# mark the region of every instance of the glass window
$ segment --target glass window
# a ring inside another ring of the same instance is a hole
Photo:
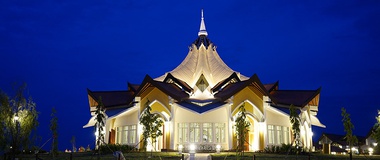
[[[137,135],[136,129],[136,125],[127,125],[129,126],[125,126],[117,127],[116,130],[116,143],[121,144],[132,144],[136,143],[136,133]]]
[[[280,145],[284,143],[287,144],[289,144],[289,127],[281,126],[272,125],[268,125],[268,143],[272,145]]]
[[[226,133],[225,123],[178,123],[178,142],[181,143],[190,143],[188,142],[197,143],[199,142],[204,143],[211,143],[215,142],[219,143],[223,143],[227,140],[225,140]]]
[[[225,142],[225,124],[223,123],[215,123],[215,142],[220,143]]]
[[[276,140],[276,144],[280,144],[285,143],[283,141],[282,126],[276,126],[276,138],[277,136]]]
[[[186,123],[179,123],[178,126],[178,130],[179,130],[178,134],[179,142],[181,143],[188,142],[188,124]]]
[[[129,135],[128,138],[128,143],[132,144],[130,143],[136,143],[136,139],[137,127],[136,125],[131,125],[133,126],[129,126],[128,135]]]
[[[190,141],[188,142],[199,142],[200,136],[200,127],[199,123],[190,123],[189,133]]]
[[[122,144],[121,143],[121,139],[122,131],[120,127],[117,127],[116,130],[116,143]]]
[[[274,137],[275,139],[274,132],[274,126],[272,125],[268,125],[268,143],[270,144],[274,144],[275,142]]]
[[[207,142],[212,142],[212,123],[203,123],[202,130],[202,142],[204,142],[209,143]]]
[[[284,138],[284,142],[285,144],[289,144],[290,143],[289,136],[290,132],[289,131],[289,127],[287,127],[283,126]]]

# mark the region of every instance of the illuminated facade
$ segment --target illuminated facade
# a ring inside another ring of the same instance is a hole
[[[142,127],[139,123],[139,118],[148,100],[153,112],[159,115],[165,123],[162,128],[163,136],[158,138],[158,143],[149,147],[155,150],[178,150],[179,147],[188,148],[190,144],[195,144],[198,150],[215,150],[216,146],[220,145],[222,150],[236,149],[237,143],[234,130],[235,119],[238,113],[238,107],[244,104],[250,125],[249,132],[246,138],[246,150],[254,151],[262,150],[267,146],[285,143],[291,143],[291,126],[288,111],[291,104],[295,105],[298,109],[302,120],[301,127],[301,137],[305,148],[312,148],[312,125],[323,127],[316,116],[318,111],[320,89],[314,90],[280,90],[278,81],[274,83],[263,84],[255,73],[252,77],[245,76],[229,68],[218,55],[215,44],[208,38],[202,11],[201,24],[197,39],[191,44],[186,58],[174,69],[154,79],[147,75],[141,83],[136,85],[128,83],[128,91],[94,91],[88,90],[88,96],[91,114],[93,115],[100,96],[106,109],[105,142],[112,143],[136,145],[141,141]],[[85,127],[93,126],[95,122],[93,116]]]

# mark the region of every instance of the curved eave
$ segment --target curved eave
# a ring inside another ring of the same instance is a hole
[[[153,87],[155,87],[173,98],[178,101],[181,101],[188,98],[190,96],[187,94],[174,84],[157,81],[153,80],[149,75],[146,75],[144,79],[136,93],[136,96],[141,96],[141,94],[145,92],[148,88]]]
[[[295,105],[295,106],[303,108],[309,104],[316,106],[318,106],[319,100],[319,96],[321,89],[321,88],[316,89],[318,90],[275,90],[271,92],[270,93],[272,97],[272,99],[273,105],[280,106],[286,106]]]
[[[311,123],[311,125],[320,127],[325,128],[326,128],[326,126],[320,122],[320,121],[316,116],[312,115],[310,115]]]
[[[251,86],[252,86],[258,90],[263,96],[268,96],[272,99],[270,94],[267,91],[259,79],[256,73],[247,80],[234,83],[228,85],[221,91],[215,94],[215,97],[221,100],[221,101],[225,101],[226,100],[240,91],[246,87]]]
[[[87,124],[82,127],[84,128],[93,127],[96,123],[95,117],[97,116],[92,116],[89,120]]]

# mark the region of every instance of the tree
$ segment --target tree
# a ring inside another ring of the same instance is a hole
[[[99,101],[97,107],[96,105],[95,117],[96,115],[95,121],[96,119],[96,125],[95,123],[97,136],[96,141],[96,147],[98,150],[98,159],[100,159],[100,145],[103,144],[104,140],[104,133],[103,135],[104,129],[103,130],[105,118],[104,111],[104,107],[102,102],[102,98],[100,97],[99,96]]]
[[[379,144],[380,144],[380,110],[378,110],[378,116],[375,117],[377,122],[377,124],[376,122],[373,128],[372,138]],[[378,154],[380,153],[380,145],[377,145],[375,148],[375,153]]]
[[[23,149],[29,149],[31,144],[35,140],[36,136],[36,131],[38,124],[38,114],[39,114],[36,110],[36,105],[30,96],[27,100],[24,96],[26,85],[22,85],[17,91],[15,96],[13,98],[9,98],[8,95],[0,90],[0,147],[1,151],[8,151],[11,147],[11,150],[14,154],[21,151]]]
[[[353,131],[352,130],[354,129],[354,125],[351,123],[350,114],[345,111],[347,110],[343,107],[341,109],[342,113],[341,114],[342,116],[342,120],[345,132],[346,132],[346,134],[345,138],[348,144],[349,144],[350,154],[350,160],[352,160],[352,148],[353,144],[358,142],[358,141],[357,137],[353,135]]]
[[[235,121],[235,127],[236,137],[238,141],[237,150],[237,151],[242,153],[243,156],[244,154],[244,145],[246,137],[249,131],[249,128],[250,124],[247,119],[246,115],[245,111],[246,112],[244,105],[244,104],[240,106],[239,109],[238,115]]]
[[[143,148],[145,151],[148,144],[148,140],[150,139],[153,141],[150,143],[154,144],[159,136],[163,135],[161,130],[159,129],[162,127],[163,123],[162,118],[161,120],[158,114],[152,114],[151,111],[152,110],[150,106],[149,105],[150,101],[148,100],[145,104],[145,108],[141,115],[140,120],[140,124],[144,125],[143,126]]]
[[[56,111],[54,107],[53,106],[51,116],[52,118],[50,122],[50,129],[52,133],[53,140],[52,143],[52,148],[51,150],[52,154],[54,160],[58,153],[58,119],[56,115]]]
[[[72,145],[72,152],[76,152],[77,148],[76,150],[76,140],[75,136],[72,136],[72,140],[71,138],[70,142]]]
[[[289,109],[290,111],[290,116],[289,114],[290,121],[292,125],[292,129],[293,137],[295,144],[297,154],[298,154],[300,145],[300,121],[299,114],[298,114],[296,109],[294,105],[292,104]]]

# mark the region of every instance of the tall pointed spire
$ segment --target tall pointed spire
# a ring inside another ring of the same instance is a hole
[[[207,36],[208,34],[206,30],[204,19],[203,10],[202,8],[201,13],[201,20],[200,29],[198,33],[198,36],[202,36],[201,35]]]

